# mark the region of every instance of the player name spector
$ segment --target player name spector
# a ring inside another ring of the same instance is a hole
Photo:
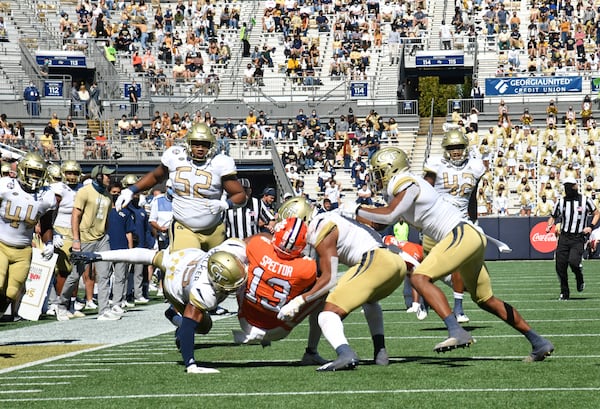
[[[290,277],[293,271],[293,267],[284,265],[275,261],[266,255],[264,255],[261,264],[266,267],[272,272],[279,275],[286,277]]]

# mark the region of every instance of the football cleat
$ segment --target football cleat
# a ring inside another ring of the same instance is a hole
[[[387,352],[385,348],[382,348],[375,354],[374,359],[374,363],[377,365],[385,366],[389,365],[389,357]]]
[[[327,363],[317,368],[317,371],[322,372],[326,371],[330,371],[353,370],[358,366],[359,362],[359,358],[353,350],[349,353],[343,354],[339,356],[336,360]]]
[[[468,347],[475,342],[475,341],[469,333],[464,330],[459,337],[449,337],[445,340],[439,343],[434,347],[434,351],[439,353],[441,352],[445,352],[460,348],[464,348]]]
[[[458,323],[468,323],[470,320],[466,314],[462,313],[463,314],[456,314],[456,318]]]
[[[428,315],[428,311],[426,307],[422,305],[419,305],[419,307],[416,313],[417,318],[420,322],[421,321],[426,319]]]
[[[280,222],[275,225],[273,236],[271,242],[278,255],[286,259],[293,259],[301,256],[304,249],[307,243],[307,226],[302,220],[296,217],[290,217]]]
[[[92,252],[73,251],[70,256],[71,262],[78,264],[87,264],[102,260],[100,254]]]
[[[537,348],[533,349],[530,355],[523,359],[524,362],[532,362],[543,361],[546,357],[551,355],[554,350],[553,344],[549,340],[544,340],[543,344]]]
[[[306,351],[303,356],[300,362],[300,364],[306,366],[311,365],[324,365],[330,362],[319,355],[318,353]]]
[[[212,368],[201,367],[194,364],[195,365],[191,365],[186,368],[186,373],[199,374],[209,374],[220,373],[220,371],[216,369]]]
[[[420,307],[420,304],[416,302],[413,302],[411,307],[410,307],[405,311],[408,313],[417,313]]]

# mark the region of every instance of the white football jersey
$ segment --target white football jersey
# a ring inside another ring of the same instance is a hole
[[[194,164],[188,157],[187,151],[182,146],[173,146],[163,153],[161,160],[162,164],[169,169],[169,177],[173,184],[174,194],[172,204],[174,219],[180,222],[195,232],[212,228],[221,222],[221,214],[211,214],[207,207],[203,205],[203,199],[221,199],[222,191],[222,177],[236,174],[237,172],[234,160],[228,156],[220,154],[208,159],[202,166]]]
[[[373,229],[356,221],[344,217],[335,211],[320,213],[313,218],[309,224],[307,234],[307,242],[310,246],[315,247],[336,227],[338,230],[338,239],[337,244],[338,258],[340,263],[348,266],[352,266],[360,263],[364,254],[370,251],[384,246],[380,235]]]
[[[420,191],[413,204],[402,214],[402,218],[428,236],[439,242],[460,223],[466,220],[458,209],[448,202],[444,200],[426,180],[416,176],[409,172],[402,172],[392,177],[387,187],[386,197],[391,198],[398,194],[412,185],[417,185]]]
[[[162,264],[165,269],[164,290],[176,301],[184,305],[190,303],[204,311],[209,311],[215,308],[228,297],[229,293],[218,291],[213,287],[207,272],[207,265],[210,255],[217,251],[226,251],[235,255],[243,264],[247,266],[246,246],[244,242],[238,239],[229,239],[218,246],[206,252],[200,249],[190,248],[179,250],[171,253],[169,248],[164,250]]]
[[[61,197],[54,225],[55,228],[59,227],[60,233],[64,235],[63,231],[68,231],[68,236],[72,238],[71,227],[71,218],[73,211],[76,191],[74,190],[64,182],[55,182],[50,185],[50,189],[57,195]]]
[[[31,246],[35,226],[41,217],[48,212],[56,209],[56,200],[54,192],[45,186],[37,193],[31,194],[23,190],[17,179],[9,177],[2,177],[0,180],[0,241],[10,246],[19,247]]]
[[[435,190],[442,195],[443,199],[451,203],[462,212],[464,217],[468,217],[468,207],[469,199],[477,183],[485,171],[485,167],[481,159],[470,156],[468,160],[460,167],[455,166],[444,158],[440,156],[429,158],[424,167],[424,172],[429,172],[437,174],[434,186]]]

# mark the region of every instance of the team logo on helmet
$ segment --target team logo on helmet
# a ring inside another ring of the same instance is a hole
[[[291,217],[296,217],[302,220],[306,223],[309,223],[314,213],[314,206],[306,199],[302,197],[296,197],[289,199],[282,204],[278,211],[277,217],[277,221],[279,222]]]
[[[210,256],[208,260],[207,267],[208,275],[215,288],[220,291],[229,292],[233,292],[243,284],[247,277],[247,273],[246,268],[242,262],[234,255],[225,251],[217,251]]]
[[[302,220],[296,217],[290,217],[280,222],[275,225],[272,243],[276,251],[281,257],[291,259],[300,257],[306,245],[307,226]]]

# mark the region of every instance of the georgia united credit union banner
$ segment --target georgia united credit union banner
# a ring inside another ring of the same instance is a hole
[[[582,92],[582,77],[576,76],[555,77],[553,76],[534,76],[532,77],[508,77],[485,79],[485,92],[486,96],[523,95],[550,94],[569,92]]]

